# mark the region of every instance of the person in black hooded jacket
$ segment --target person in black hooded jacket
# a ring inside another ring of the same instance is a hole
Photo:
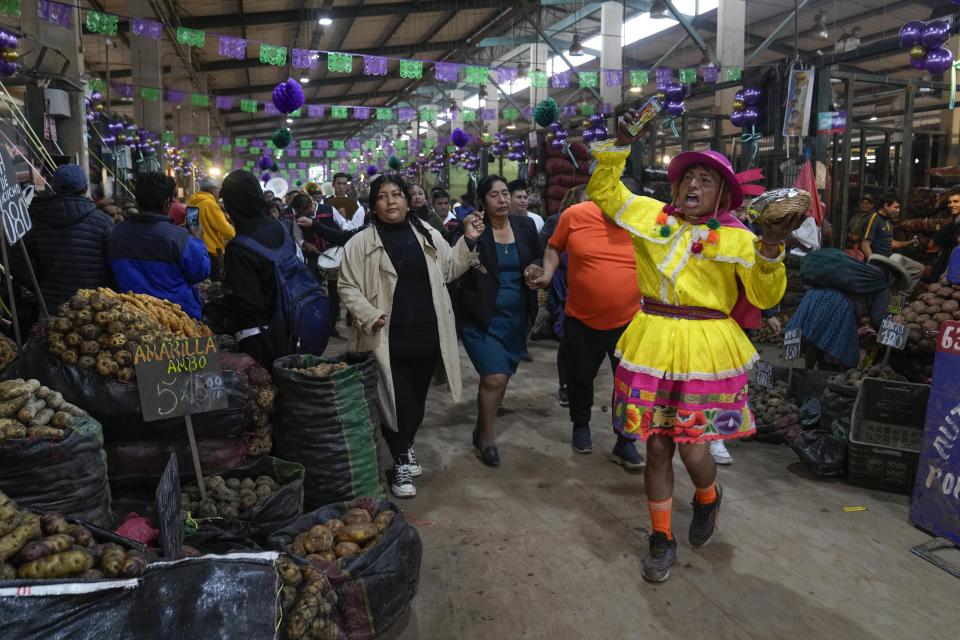
[[[239,349],[250,355],[269,370],[275,357],[269,344],[261,331],[271,323],[278,301],[275,269],[273,263],[235,242],[229,242],[226,246],[224,261],[227,288],[230,292],[227,302],[229,329],[236,333]],[[230,173],[223,181],[220,194],[228,213],[233,221],[238,236],[244,235],[271,249],[279,248],[289,236],[281,224],[269,216],[259,180],[250,172],[239,170]]]
[[[109,287],[113,285],[112,273],[106,259],[106,240],[114,226],[113,221],[97,207],[93,200],[87,197],[88,182],[84,170],[75,163],[59,166],[52,177],[53,194],[36,196],[29,207],[33,228],[23,237],[48,311],[53,315],[57,306],[66,301],[79,289],[86,288]],[[11,252],[11,270],[20,286],[30,288],[31,282],[21,250]]]

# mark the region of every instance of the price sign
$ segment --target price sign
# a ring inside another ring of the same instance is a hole
[[[878,336],[878,343],[887,346],[900,350],[904,348],[906,344],[908,332],[905,324],[895,321],[892,316],[887,316],[882,322]]]
[[[911,519],[915,524],[960,545],[960,322],[950,321],[941,324],[938,337],[938,349],[935,359],[931,390],[928,402],[923,443],[921,448],[911,510]]]
[[[903,313],[904,297],[902,294],[895,294],[890,296],[887,312],[892,315],[899,315]]]
[[[175,453],[170,455],[169,461],[162,475],[155,494],[155,500],[159,525],[161,546],[165,558],[172,560],[179,558],[182,548],[184,535],[179,472],[177,457]]]
[[[12,160],[5,146],[0,143],[0,220],[2,220],[4,234],[8,243],[12,246],[31,229],[32,222],[28,213],[28,208],[22,196],[22,192],[17,179]]]
[[[801,333],[799,329],[792,329],[786,331],[784,335],[784,359],[789,360],[795,359],[800,355],[801,337]]]
[[[204,337],[172,341],[138,346],[134,359],[143,418],[146,422],[224,409],[228,406],[228,399],[225,392],[217,347],[213,337]]]
[[[756,382],[758,385],[768,389],[773,387],[773,368],[771,364],[765,361],[759,361],[756,366]]]

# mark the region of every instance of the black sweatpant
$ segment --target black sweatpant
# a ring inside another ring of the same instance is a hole
[[[616,344],[628,325],[610,330],[596,330],[567,315],[564,326],[564,334],[561,344],[564,354],[563,358],[567,371],[567,386],[570,416],[575,428],[589,426],[594,394],[594,381],[604,357],[608,357],[614,374],[620,361],[615,355]]]
[[[440,349],[437,325],[430,325],[414,331],[390,332],[390,357],[397,418],[396,432],[384,425],[380,428],[393,457],[404,455],[413,444],[417,432],[424,418],[426,398],[437,361],[440,356]]]

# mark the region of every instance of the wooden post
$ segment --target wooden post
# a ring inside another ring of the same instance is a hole
[[[198,450],[192,423],[191,414],[184,415],[193,465],[199,488],[202,502],[206,500],[206,492],[204,484]]]

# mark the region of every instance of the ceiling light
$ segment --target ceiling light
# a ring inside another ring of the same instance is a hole
[[[642,93],[643,89],[643,87],[639,86],[634,86],[629,89],[629,92],[634,93]]]
[[[517,128],[515,124],[513,123],[511,123],[506,126],[506,129],[510,130],[514,130]]]
[[[322,26],[329,26],[331,25],[333,21],[331,18],[325,16],[318,19],[318,23]]]
[[[869,120],[872,122],[878,120],[878,117],[876,115],[872,115]]]
[[[815,14],[815,23],[812,30],[815,38],[823,40],[829,39],[829,32],[826,23],[826,14],[822,13]]]
[[[655,0],[650,7],[650,18],[655,19],[666,19],[671,17],[671,13],[665,2],[662,0]]]
[[[711,123],[709,119],[704,119],[701,125],[702,130],[709,130],[711,127]]]
[[[304,76],[299,79],[299,82],[302,84],[308,84],[310,81],[309,77]]]
[[[291,124],[293,123],[293,119],[291,118],[287,118],[286,121],[287,124]]]
[[[572,41],[569,47],[568,52],[571,57],[584,55],[583,48],[581,40],[579,33],[575,33],[573,37]]]

